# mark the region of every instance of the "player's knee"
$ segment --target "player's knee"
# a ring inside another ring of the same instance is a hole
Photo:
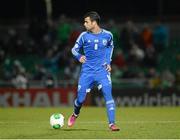
[[[82,105],[84,101],[84,99],[79,99],[78,102],[79,105]]]
[[[88,89],[83,87],[82,87],[78,90],[78,94],[77,101],[79,104],[83,104],[83,103],[85,100],[87,93],[91,92],[90,91],[89,87]]]
[[[102,89],[102,91],[105,101],[106,102],[110,100],[113,100],[112,93],[112,88],[108,86],[103,86]]]
[[[80,105],[82,105],[85,100],[85,96],[81,96],[77,98],[77,103]]]
[[[110,95],[112,91],[112,87],[111,86],[107,84],[108,85],[102,85],[102,90],[104,93],[108,93],[109,94],[110,92]]]

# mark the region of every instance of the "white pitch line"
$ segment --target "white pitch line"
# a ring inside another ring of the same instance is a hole
[[[125,124],[143,124],[158,123],[165,124],[176,123],[180,123],[180,121],[167,120],[165,121],[157,120],[159,121],[116,121],[116,123]],[[105,124],[108,122],[106,121],[79,121],[76,123],[81,124],[94,124],[92,125],[97,124]],[[25,121],[21,122],[22,121],[11,122],[5,121],[7,122],[0,121],[0,125],[5,124],[32,124],[32,122]],[[42,121],[37,123],[41,123],[46,124],[50,122],[47,121]]]
[[[180,123],[180,121],[172,121],[169,120],[165,121],[116,121],[116,123],[125,124],[137,124],[152,123],[166,123],[164,124],[169,123]],[[79,122],[76,123],[78,123],[82,124],[80,123],[85,124],[97,124],[95,123],[100,124],[108,123],[105,121],[83,121]]]

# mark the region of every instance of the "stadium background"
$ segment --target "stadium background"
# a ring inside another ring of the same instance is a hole
[[[180,0],[89,0],[1,0],[0,3],[0,139],[88,139],[180,139],[180,64]],[[68,128],[67,123],[67,118],[71,115],[73,108],[73,102],[76,92],[78,75],[80,68],[80,64],[72,58],[71,50],[77,37],[84,29],[82,25],[84,13],[93,10],[101,14],[102,19],[101,26],[113,32],[115,46],[112,64],[113,69],[112,73],[113,93],[116,105],[116,124],[122,129],[116,133],[110,132],[107,123],[106,110],[103,98],[96,87],[88,95],[85,104],[86,106],[82,108],[80,117],[77,119],[76,124],[73,128]],[[49,117],[54,113],[62,113],[65,118],[65,125],[62,129],[54,130],[49,124]]]
[[[77,37],[84,29],[82,25],[83,20],[82,17],[85,12],[92,10],[98,11],[102,18],[101,26],[113,32],[115,47],[112,64],[113,69],[112,73],[113,91],[113,95],[118,106],[137,106],[144,105],[148,106],[161,105],[170,105],[175,106],[180,105],[180,99],[179,95],[180,85],[180,4],[179,0],[154,0],[148,1],[140,0],[136,1],[132,0],[112,1],[78,0],[74,1],[64,0],[36,0],[3,0],[0,5],[0,98],[0,106],[51,106],[72,105],[75,94],[80,66],[78,62],[73,59],[70,51]],[[93,105],[104,106],[102,98],[95,87],[89,95],[85,105]]]

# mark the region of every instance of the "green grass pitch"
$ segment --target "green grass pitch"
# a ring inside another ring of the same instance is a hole
[[[80,115],[74,127],[70,128],[67,127],[67,121],[68,117],[72,112],[73,108],[67,107],[60,107],[58,108],[0,108],[0,139],[8,138],[15,139],[35,139],[33,138],[42,139],[132,139],[130,138],[139,139],[180,139],[180,107],[132,107],[122,107],[116,108],[116,115],[117,125],[122,129],[118,132],[112,132],[108,129],[106,113],[106,109],[102,107],[83,107]],[[49,123],[49,118],[52,114],[57,112],[62,113],[65,117],[65,126],[60,129],[52,129]]]

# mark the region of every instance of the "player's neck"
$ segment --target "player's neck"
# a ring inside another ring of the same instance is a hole
[[[96,28],[95,26],[94,30],[93,28],[91,32],[94,34],[98,34],[103,31],[102,30],[98,25]]]

